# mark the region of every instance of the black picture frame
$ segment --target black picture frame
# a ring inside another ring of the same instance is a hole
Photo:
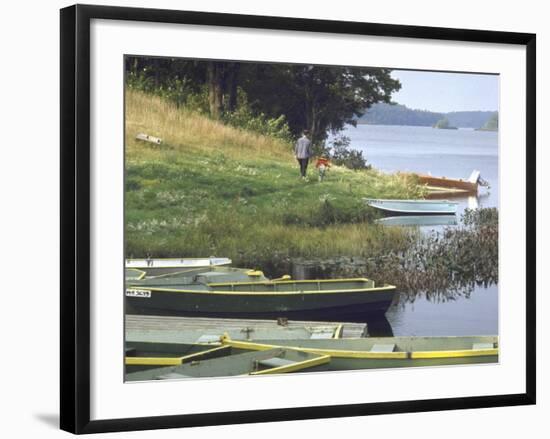
[[[536,185],[535,161],[536,127],[536,34],[321,20],[118,7],[75,5],[61,10],[60,32],[61,138],[61,278],[60,425],[63,430],[75,433],[90,433],[292,420],[445,410],[535,404],[536,398],[536,258]],[[90,420],[90,188],[90,22],[95,19],[169,23],[346,34],[472,42],[499,43],[525,46],[526,50],[526,204],[526,358],[525,393],[489,396],[405,401],[292,408],[216,413],[189,414],[121,419]]]

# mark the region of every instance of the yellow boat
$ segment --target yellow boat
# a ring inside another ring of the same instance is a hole
[[[379,368],[408,367],[484,363],[494,363],[498,361],[498,336],[420,337],[376,337],[316,340],[270,340],[238,341],[225,336],[222,340],[222,345],[230,346],[234,348],[253,350],[267,350],[277,348],[293,349],[321,355],[327,355],[331,356],[330,370],[345,370]]]

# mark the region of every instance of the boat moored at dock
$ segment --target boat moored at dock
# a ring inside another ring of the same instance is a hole
[[[410,367],[464,364],[493,363],[498,361],[498,336],[412,337],[372,337],[349,339],[315,340],[270,340],[240,341],[232,340],[228,337],[222,338],[222,344],[236,348],[252,350],[264,350],[276,348],[290,348],[331,357],[330,370],[345,370],[379,368]]]
[[[330,360],[330,356],[282,348],[274,348],[269,350],[246,352],[218,358],[195,361],[177,366],[160,367],[126,374],[126,381],[164,380],[208,377],[254,375],[260,375],[286,373],[317,370],[325,370]]]
[[[219,342],[215,343],[167,343],[126,341],[125,348],[125,367],[126,373],[135,372],[165,366],[177,366],[188,362],[220,357],[232,354],[236,351],[244,352],[237,348],[233,348],[227,345],[223,345]]]
[[[293,340],[306,339],[319,339],[349,337],[360,337],[367,333],[367,324],[349,323],[314,322],[287,320],[254,320],[206,318],[169,316],[136,315],[131,314],[125,316],[125,339],[130,343],[149,343],[148,347],[155,343],[166,345],[176,344],[180,345],[184,343],[189,345],[220,344],[220,339],[226,335],[235,340],[276,339],[289,339]]]
[[[279,318],[334,321],[339,316],[348,313],[384,313],[392,302],[397,287],[391,285],[377,285],[373,280],[365,278],[308,280],[290,280],[286,277],[279,280],[267,280],[261,272],[220,267],[214,270],[194,272],[189,276],[183,275],[145,279],[127,282],[126,293],[127,304],[137,312],[195,316],[271,319]],[[243,281],[243,277],[253,278]]]

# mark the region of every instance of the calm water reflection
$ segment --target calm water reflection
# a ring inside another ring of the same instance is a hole
[[[362,151],[369,162],[376,168],[385,172],[406,171],[423,173],[452,178],[467,178],[473,169],[481,171],[481,177],[490,183],[490,190],[482,188],[478,197],[452,198],[459,203],[457,218],[468,208],[487,207],[498,207],[498,133],[469,130],[439,130],[428,127],[413,127],[360,125],[356,128],[350,127],[345,133],[351,140],[351,146]],[[444,300],[438,300],[421,293],[415,296],[414,301],[400,300],[385,314],[393,335],[489,335],[498,333],[498,285],[489,286],[475,285],[471,293],[462,295],[451,294]],[[426,233],[441,232],[449,224],[439,224],[422,224],[420,228]]]

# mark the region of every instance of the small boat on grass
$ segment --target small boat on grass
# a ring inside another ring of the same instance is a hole
[[[378,285],[372,280],[364,278],[309,280],[291,280],[285,279],[267,280],[261,272],[244,271],[255,280],[242,281],[243,274],[227,269],[202,271],[191,276],[177,276],[145,279],[127,282],[125,295],[127,303],[133,310],[144,313],[196,316],[267,319],[279,318],[334,321],[338,316],[350,313],[383,314],[392,302],[397,287],[391,285]]]
[[[125,264],[126,269],[136,269],[146,273],[146,276],[152,276],[172,273],[189,269],[208,267],[222,266],[231,264],[231,259],[225,258],[209,257],[211,258],[152,258],[130,259],[126,259]]]
[[[222,344],[237,348],[251,350],[270,350],[276,348],[289,348],[331,357],[330,370],[345,370],[379,368],[410,367],[444,365],[484,363],[493,363],[498,361],[498,336],[460,336],[458,337],[371,337],[351,339],[311,340],[273,340],[237,341],[225,336],[222,340]]]
[[[282,348],[275,348],[265,350],[248,352],[217,358],[194,361],[182,365],[156,368],[126,374],[126,381],[138,381],[163,380],[208,377],[241,376],[246,375],[260,375],[319,370],[326,370],[327,366],[330,361],[330,356],[311,353]]]
[[[458,203],[445,200],[404,200],[382,199],[365,199],[366,203],[370,206],[385,212],[401,215],[453,215],[457,213]]]

